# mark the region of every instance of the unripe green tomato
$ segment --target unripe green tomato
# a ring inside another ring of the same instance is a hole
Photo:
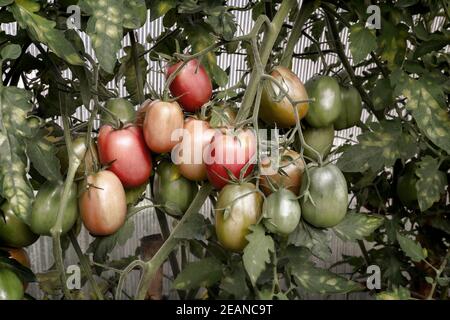
[[[347,87],[341,86],[340,88],[341,92],[342,110],[339,116],[334,123],[334,129],[339,130],[346,129],[354,126],[360,121],[362,112],[362,100],[360,95],[357,89],[353,87]]]
[[[133,105],[128,101],[124,99],[120,98],[115,98],[107,101],[105,107],[110,112],[104,111],[101,114],[101,124],[110,124],[114,126],[117,125],[117,120],[119,120],[124,124],[134,123],[136,119],[136,112]],[[110,113],[114,114],[116,117],[115,119]]]
[[[306,144],[304,147],[304,155],[309,158],[315,160],[313,161],[318,161],[316,153],[312,151],[311,147],[318,152],[319,152],[323,160],[327,157],[330,152],[333,145],[335,131],[332,125],[327,127],[319,128],[307,128],[303,133]]]
[[[24,293],[24,287],[21,280],[14,272],[9,269],[5,268],[0,268],[0,300],[19,300],[23,299]]]
[[[39,237],[39,236],[33,233],[29,226],[20,220],[13,212],[10,208],[6,202],[1,206],[1,210],[5,218],[0,214],[0,246],[10,247],[17,248],[26,247],[34,243]]]
[[[31,229],[35,234],[51,236],[51,228],[56,224],[58,212],[62,197],[64,186],[63,182],[55,182],[47,181],[39,190],[33,203],[31,218]],[[77,187],[75,183],[73,183],[70,189],[67,204],[63,211],[62,230],[62,234],[67,233],[73,226],[78,216],[77,191]]]
[[[263,206],[264,223],[267,229],[271,232],[284,236],[288,235],[294,231],[298,225],[301,215],[301,209],[298,200],[293,192],[287,189],[281,188],[267,197]]]
[[[309,98],[315,100],[310,103],[309,111],[306,115],[306,121],[313,127],[317,128],[330,126],[335,122],[342,110],[342,104],[339,84],[335,78],[327,76],[315,76],[306,82],[305,85]]]

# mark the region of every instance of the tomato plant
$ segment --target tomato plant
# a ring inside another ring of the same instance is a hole
[[[15,216],[10,206],[6,202],[0,207],[1,213],[0,218],[0,245],[4,246],[17,248],[26,247],[32,244],[37,240],[39,236],[32,232],[29,226]]]
[[[21,300],[24,295],[24,289],[21,281],[19,277],[12,271],[8,269],[0,269],[0,300]]]
[[[300,220],[301,212],[300,205],[296,196],[293,192],[287,189],[281,188],[267,197],[264,203],[263,214],[265,219],[264,223],[268,230],[274,233],[286,236],[293,232],[296,228]]]
[[[334,123],[334,128],[337,130],[347,129],[356,125],[357,125],[361,118],[362,108],[362,102],[361,97],[358,91],[355,87],[351,86],[340,86],[341,100],[342,106],[342,110],[338,117]]]
[[[101,122],[104,124],[117,125],[134,123],[136,119],[136,113],[132,104],[128,101],[124,99],[120,98],[116,98],[106,101],[105,108],[101,116]]]

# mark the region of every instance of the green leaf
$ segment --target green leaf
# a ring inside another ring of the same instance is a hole
[[[396,287],[391,291],[385,291],[377,294],[376,296],[377,300],[408,300],[410,297],[410,291],[406,288],[399,286],[400,287]]]
[[[329,246],[331,239],[331,234],[325,230],[316,228],[308,224],[301,220],[295,231],[289,235],[288,243],[297,246],[301,246],[305,247],[309,249],[313,255],[323,260],[327,260],[331,255],[331,250]]]
[[[439,170],[439,160],[435,159],[430,156],[425,156],[418,164],[415,173],[419,179],[416,183],[416,187],[419,206],[422,212],[426,211],[428,209],[436,202],[440,200],[443,192],[445,192],[445,188],[447,185],[447,178],[445,173]]]
[[[64,34],[61,30],[55,29],[56,23],[30,11],[26,8],[16,3],[10,7],[13,14],[20,26],[21,27],[27,30],[31,37],[36,41],[41,42],[49,47],[50,50],[56,54],[56,55],[70,64],[79,65],[83,65],[83,61],[76,51],[72,44],[65,38]]]
[[[123,27],[129,29],[136,29],[141,27],[145,24],[147,17],[147,8],[144,0],[128,0],[124,1],[123,20]]]
[[[394,104],[394,98],[393,94],[394,92],[389,79],[383,78],[379,78],[376,82],[370,94],[374,105],[375,110],[380,111]]]
[[[443,32],[438,31],[428,36],[428,39],[418,45],[414,53],[413,58],[415,60],[422,56],[426,54],[434,51],[438,51],[446,46],[450,43],[450,32],[446,30]]]
[[[350,40],[350,50],[352,54],[354,63],[358,63],[365,59],[370,52],[377,49],[377,43],[375,34],[374,30],[367,29],[362,23],[356,23],[350,27],[349,42]]]
[[[58,181],[62,179],[60,171],[60,161],[56,156],[57,150],[54,144],[44,138],[46,132],[41,132],[30,139],[26,139],[26,151],[28,156],[34,167],[39,173],[41,175],[48,180],[53,181]]]
[[[259,225],[254,225],[248,228],[252,231],[246,238],[249,242],[244,249],[243,260],[244,266],[253,284],[255,284],[258,278],[265,269],[266,267],[266,263],[270,263],[270,252],[274,252],[275,249],[273,240],[270,236],[266,235],[263,226]]]
[[[150,0],[149,3],[150,16],[150,20],[153,21],[160,17],[164,16],[169,10],[175,8],[177,4],[177,0]]]
[[[21,52],[21,48],[20,45],[14,44],[9,44],[2,48],[1,53],[1,55],[2,59],[7,60],[12,60],[16,59],[20,56]]]
[[[81,3],[91,15],[89,19],[86,31],[91,38],[93,47],[97,58],[102,68],[107,72],[112,74],[117,60],[116,54],[121,48],[121,41],[123,37],[123,31],[122,27],[123,21],[124,0],[105,0],[101,1],[93,0],[83,0]]]
[[[445,106],[441,104],[445,102],[440,98],[442,90],[441,84],[428,78],[416,80],[411,78],[399,69],[393,72],[391,79],[393,85],[395,85],[395,94],[404,96],[408,99],[406,107],[412,114],[420,130],[434,143],[441,148],[450,153],[450,116]]]
[[[1,7],[6,6],[14,2],[14,0],[0,0],[0,5]]]
[[[22,141],[23,138],[31,136],[31,131],[28,127],[26,118],[28,112],[32,110],[32,105],[29,103],[30,95],[28,91],[15,87],[0,87],[0,191],[0,195],[7,200],[14,214],[24,221],[28,222],[31,209],[31,205],[34,195],[30,184],[26,177],[27,171],[27,162]]]
[[[358,136],[359,143],[351,146],[344,152],[337,162],[338,167],[345,172],[364,172],[369,169],[376,172],[384,167],[391,167],[397,159],[402,159],[406,160],[414,156],[417,150],[417,144],[411,135],[403,131],[400,121],[392,120],[384,120],[379,123],[373,123],[369,124],[372,131],[365,132]]]
[[[377,215],[370,215],[366,213],[347,213],[347,214],[343,221],[333,228],[334,232],[342,239],[347,241],[362,240],[370,235],[385,222],[383,216]]]
[[[381,49],[381,55],[382,59],[386,60],[388,64],[389,69],[394,70],[397,66],[402,65],[405,58],[407,45],[408,32],[409,28],[405,24],[401,23],[395,26],[392,22],[386,20],[382,20],[382,27],[380,31],[381,34],[378,38],[379,43],[378,44]]]
[[[249,289],[246,282],[246,275],[245,270],[242,264],[243,263],[239,263],[237,267],[236,267],[228,274],[222,279],[221,285],[221,289],[228,293],[236,299],[245,299],[249,293]]]
[[[129,238],[133,235],[134,231],[134,223],[132,219],[127,219],[124,225],[117,231],[113,234],[108,236],[100,237],[96,237],[94,241],[89,245],[87,252],[89,253],[93,253],[93,259],[95,262],[102,263],[106,262],[108,259],[108,254],[118,245],[124,245]]]
[[[222,14],[215,16],[211,15],[207,17],[206,21],[212,28],[216,34],[220,35],[224,39],[228,41],[232,39],[237,29],[237,27],[232,14],[228,12],[223,12]]]
[[[220,281],[222,274],[222,265],[220,261],[212,257],[209,257],[204,259],[197,261],[189,263],[178,275],[173,283],[173,287],[178,290],[186,290],[203,287],[208,287]]]
[[[427,255],[426,252],[419,243],[407,237],[402,235],[399,233],[397,233],[397,239],[401,248],[406,255],[416,262],[419,262],[425,259],[426,259]]]
[[[174,235],[175,238],[180,239],[189,239],[204,240],[206,231],[208,230],[208,226],[206,218],[200,214],[193,214],[184,224],[179,227],[177,231]]]

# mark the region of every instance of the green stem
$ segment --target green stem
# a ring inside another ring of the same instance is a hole
[[[280,61],[280,65],[290,68],[292,63],[292,59],[294,52],[295,47],[297,44],[302,34],[302,30],[305,23],[314,10],[315,8],[314,1],[308,0],[304,0],[301,8],[299,8],[292,30]]]
[[[205,184],[199,191],[183,217],[175,227],[170,235],[152,259],[144,264],[142,277],[139,283],[136,299],[142,300],[144,299],[149,285],[160,266],[161,266],[178,243],[178,239],[175,236],[180,227],[184,225],[188,221],[191,216],[197,213],[212,190],[212,186],[209,184]]]
[[[431,300],[432,299],[438,284],[437,280],[441,275],[445,268],[448,262],[448,260],[450,256],[450,249],[449,249],[442,262],[437,272],[430,291],[429,295],[427,296],[427,300]]]
[[[131,43],[131,52],[135,70],[136,75],[137,89],[137,94],[140,105],[141,104],[145,101],[144,92],[144,87],[143,83],[141,66],[139,62],[139,54],[138,56],[136,37],[134,32],[132,29],[129,33],[129,35]]]

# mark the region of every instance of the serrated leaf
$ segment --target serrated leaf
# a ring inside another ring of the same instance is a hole
[[[150,0],[149,3],[150,16],[150,20],[153,21],[158,18],[163,16],[171,9],[175,8],[177,4],[177,0]]]
[[[20,56],[21,52],[21,48],[19,45],[15,44],[9,44],[4,47],[3,47],[1,51],[1,55],[2,59],[7,60],[12,60],[16,59]]]
[[[190,215],[189,219],[184,224],[179,227],[174,235],[175,238],[180,239],[186,239],[190,240],[192,239],[201,240],[205,239],[205,234],[208,229],[208,225],[204,216],[200,214],[195,214],[191,216]]]
[[[226,275],[222,280],[221,285],[221,289],[234,297],[234,299],[245,299],[249,293],[249,289],[246,282],[246,277],[245,270],[242,264],[243,263],[239,263],[237,267],[233,269],[231,273]]]
[[[237,29],[237,27],[232,14],[228,12],[223,12],[219,15],[209,15],[205,21],[211,26],[215,33],[219,35],[228,41],[232,39]]]
[[[427,256],[421,245],[417,242],[407,237],[402,235],[399,233],[397,233],[397,239],[401,248],[406,255],[416,262],[419,262],[425,259],[426,259]]]
[[[406,74],[400,70],[396,70],[392,75],[391,81],[395,88],[396,95],[404,95],[407,99],[406,108],[411,112],[420,130],[434,143],[441,148],[450,153],[450,116],[444,105],[445,99],[441,99],[442,89],[441,83],[436,82],[429,78],[416,80],[411,78]]]
[[[26,151],[28,156],[34,167],[39,173],[41,175],[48,180],[53,181],[58,181],[62,179],[60,168],[60,161],[56,156],[57,150],[54,144],[45,139],[44,139],[42,135],[38,135],[30,139],[26,139]]]
[[[257,279],[266,268],[266,263],[270,263],[270,252],[274,252],[275,248],[273,239],[269,236],[265,234],[265,229],[260,225],[253,225],[248,228],[253,232],[246,236],[248,243],[244,249],[243,260],[244,266],[249,276],[252,283],[256,283]]]
[[[364,172],[369,169],[375,173],[384,167],[391,167],[397,159],[402,159],[406,160],[414,156],[417,150],[417,144],[410,134],[402,131],[402,126],[400,121],[392,120],[385,120],[378,123],[374,123],[370,124],[372,131],[365,132],[358,136],[359,143],[351,146],[344,152],[337,162],[338,167],[345,172]]]
[[[380,35],[378,38],[378,45],[381,50],[381,55],[382,59],[387,61],[388,68],[392,70],[403,63],[406,53],[408,33],[409,28],[405,24],[401,23],[395,26],[391,21],[383,20],[383,26],[380,31]]]
[[[329,246],[331,239],[331,234],[325,230],[316,228],[307,224],[302,220],[297,227],[294,232],[290,234],[288,239],[288,243],[297,246],[301,246],[305,247],[309,249],[313,255],[323,260],[327,260],[331,255],[331,250]]]
[[[435,159],[430,156],[424,156],[418,164],[415,171],[416,176],[419,178],[416,184],[417,195],[420,209],[423,212],[430,208],[435,202],[439,201],[443,192],[445,192],[445,188],[447,184],[447,178],[444,172],[439,170],[439,160]]]
[[[374,105],[374,109],[378,111],[384,110],[386,108],[393,105],[394,103],[393,89],[391,85],[390,80],[385,78],[381,78],[376,81],[375,85],[371,91],[371,97]]]
[[[347,213],[347,214],[343,221],[333,228],[334,232],[342,239],[346,241],[364,240],[364,238],[370,235],[385,222],[383,216],[377,215],[369,215],[365,213]]]
[[[56,23],[30,11],[16,2],[15,4],[11,6],[11,10],[14,16],[21,27],[27,30],[31,37],[36,41],[43,43],[48,46],[50,50],[56,54],[56,55],[70,64],[79,65],[83,65],[83,61],[76,51],[72,44],[65,38],[64,34],[61,30],[55,29]]]
[[[145,24],[147,17],[147,9],[146,5],[145,0],[128,0],[124,2],[123,13],[123,27],[129,29],[136,29],[141,27]]]
[[[350,40],[350,50],[352,54],[354,64],[358,63],[365,59],[370,52],[376,50],[377,46],[376,38],[374,30],[370,30],[360,23],[356,23],[350,27],[349,42]]]
[[[406,288],[399,286],[401,287],[396,287],[391,291],[385,291],[380,293],[376,295],[377,300],[408,300],[410,297],[410,291]]]
[[[186,290],[203,287],[208,287],[220,281],[222,274],[222,265],[220,261],[212,257],[209,257],[204,259],[197,261],[189,263],[178,275],[173,283],[173,287],[178,290]]]
[[[90,11],[91,17],[89,18],[86,31],[91,38],[93,47],[97,58],[102,68],[107,72],[112,74],[117,60],[116,54],[121,48],[121,42],[123,35],[123,31],[122,27],[123,21],[123,15],[122,15],[124,8],[123,4],[124,0],[105,0],[101,1],[93,0],[85,0],[81,3]]]

